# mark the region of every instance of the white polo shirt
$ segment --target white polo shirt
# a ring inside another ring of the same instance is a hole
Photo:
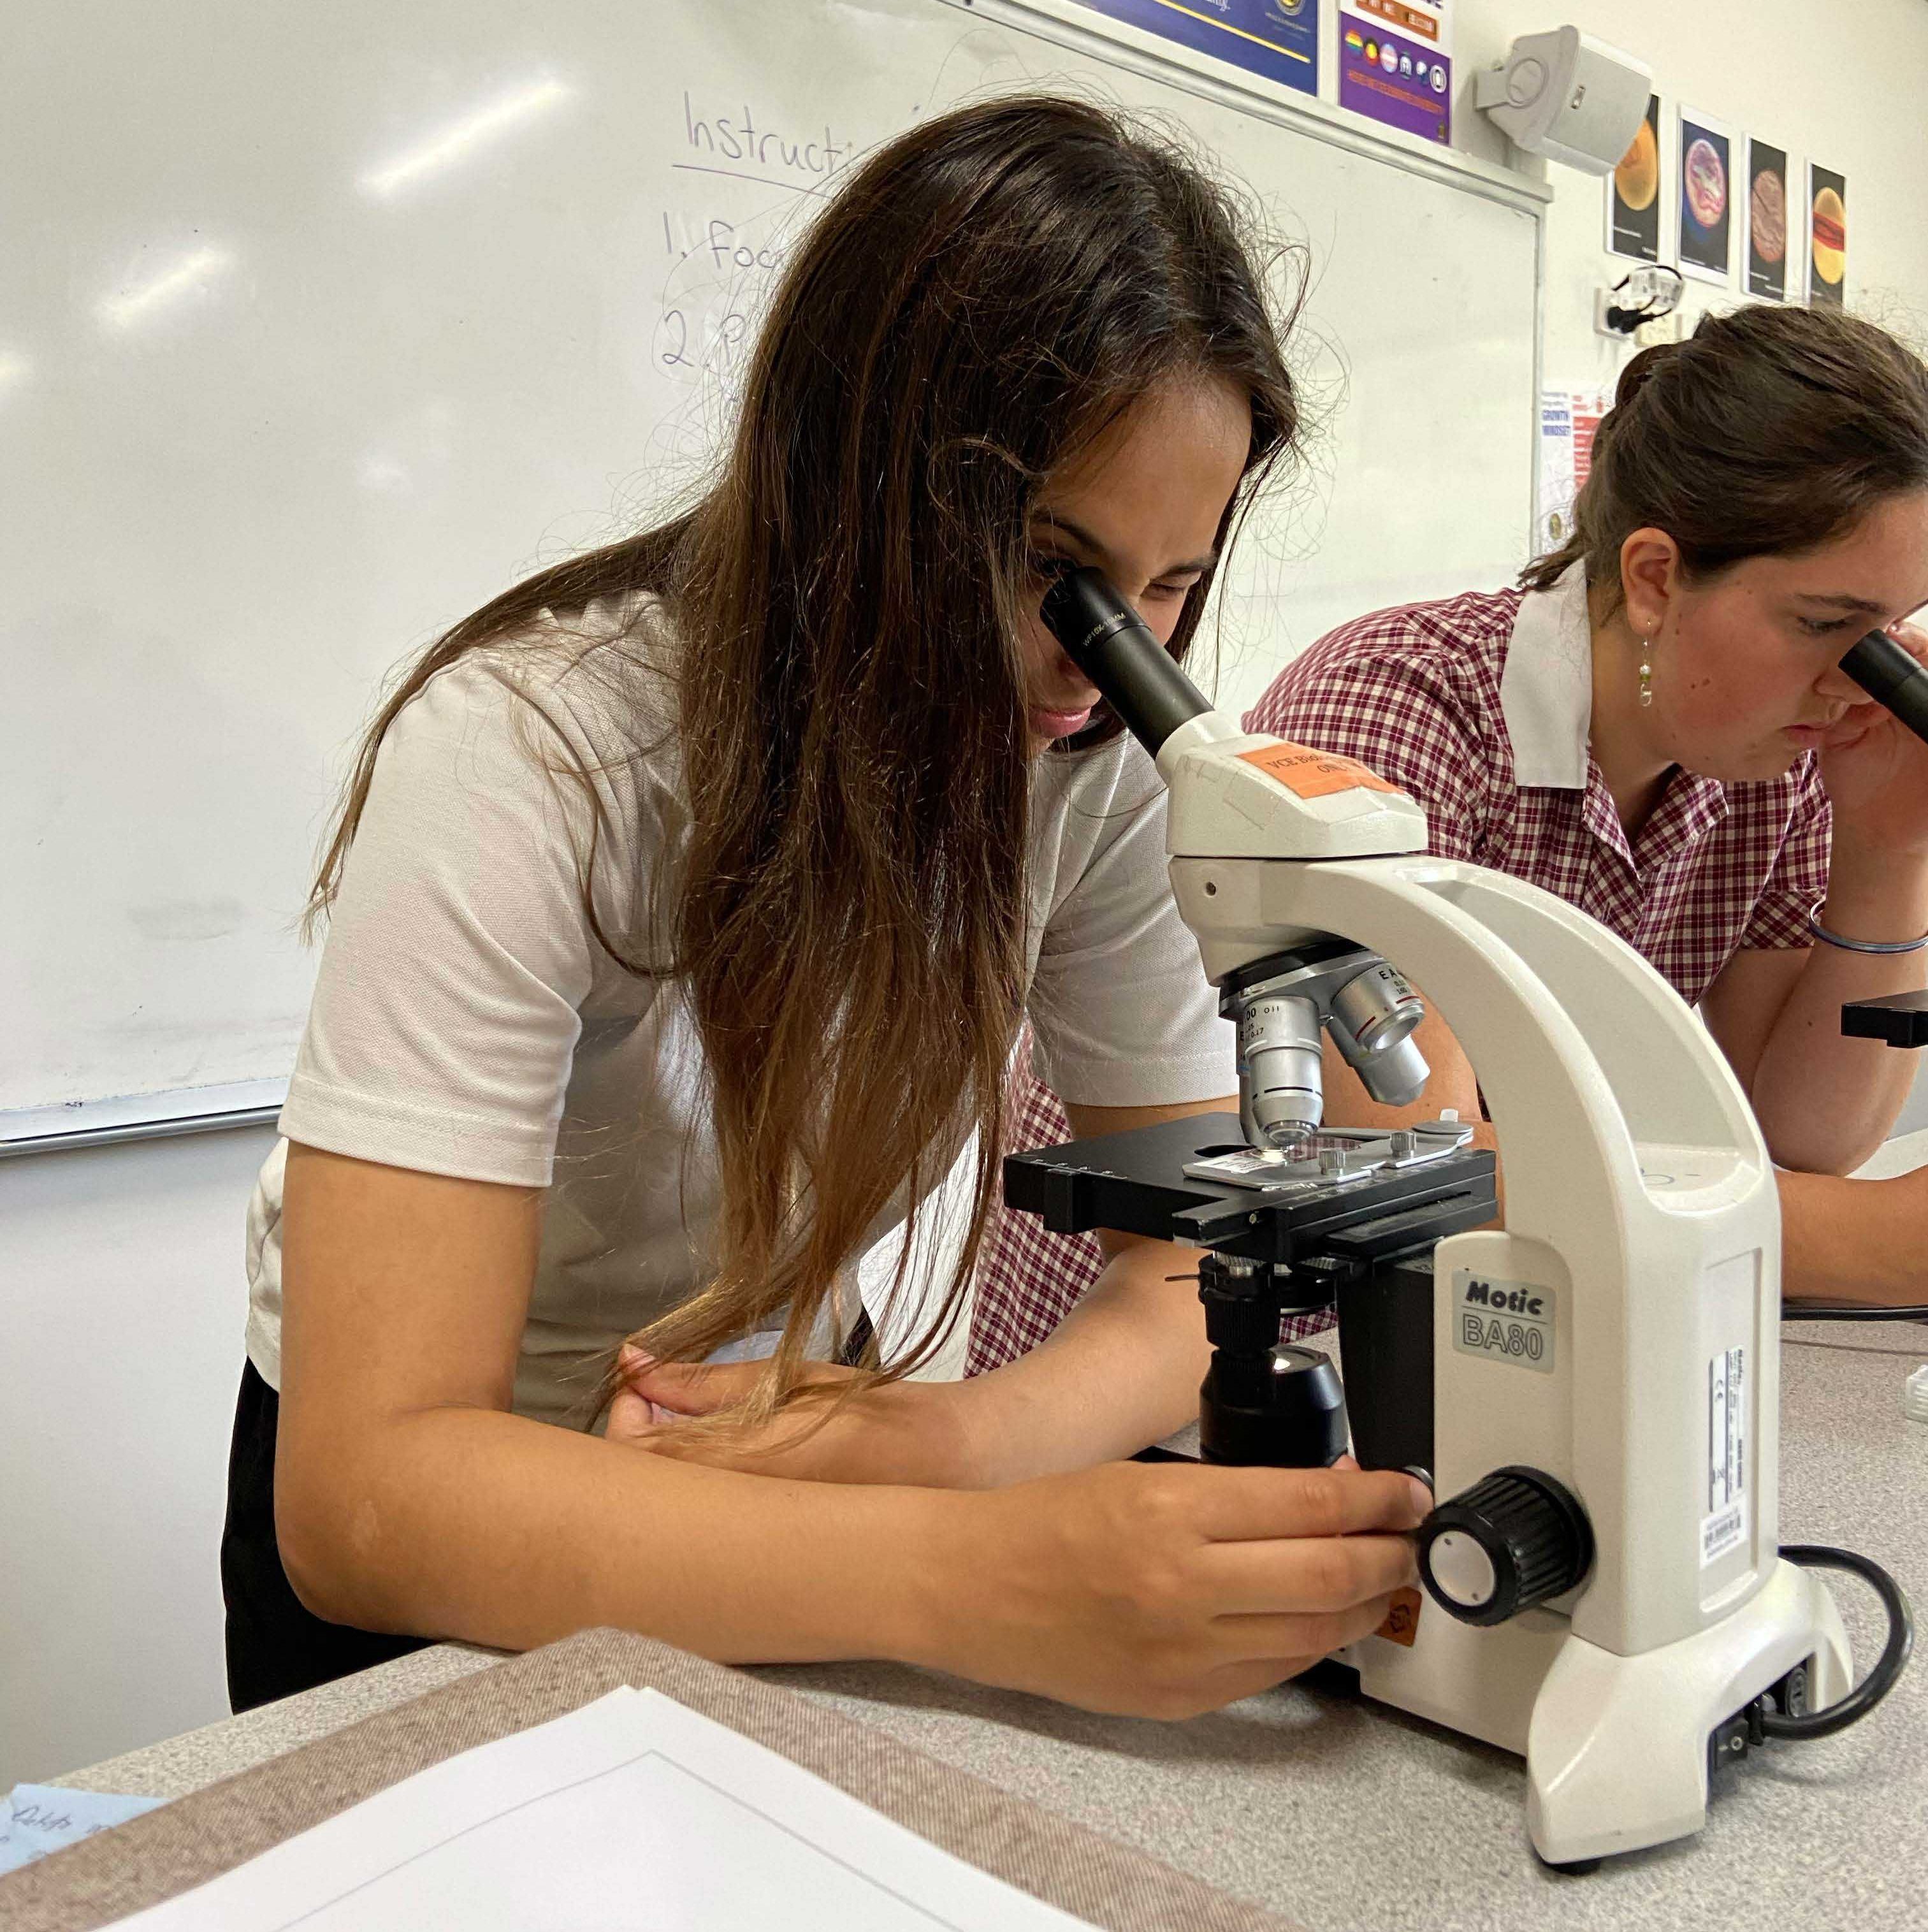
[[[592,770],[604,820],[593,886],[607,930],[627,935],[664,867],[675,865],[688,819],[670,695],[660,678],[636,676],[619,700],[604,677],[622,615],[608,607],[465,658],[434,677],[389,729],[340,886],[276,1149],[262,1171],[248,1217],[249,1358],[270,1386],[280,1387],[280,1204],[286,1141],[437,1174],[548,1189],[540,1253],[514,1386],[517,1412],[577,1426],[619,1341],[701,1286],[720,1182],[703,1094],[703,1051],[679,986],[628,972],[598,944],[581,904],[580,857],[591,815],[580,787],[545,768],[573,757]],[[1034,766],[1028,874],[1030,998],[1037,1072],[1058,1094],[1090,1105],[1168,1105],[1233,1090],[1233,1042],[1169,894],[1162,786],[1138,746],[1120,739],[1091,753],[1048,754]],[[661,644],[661,620],[647,608],[638,616]]]

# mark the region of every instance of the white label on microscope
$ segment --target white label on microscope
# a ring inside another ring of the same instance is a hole
[[[1556,1292],[1541,1284],[1498,1279],[1462,1268],[1453,1274],[1452,1312],[1453,1346],[1458,1351],[1550,1375],[1555,1369]]]
[[[1701,1533],[1701,1562],[1710,1565],[1746,1540],[1747,1531],[1745,1441],[1747,1402],[1744,1348],[1736,1347],[1714,1354],[1708,1366],[1708,1480]]]

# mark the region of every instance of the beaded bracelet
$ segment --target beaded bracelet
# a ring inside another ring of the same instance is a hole
[[[1872,942],[1856,940],[1835,934],[1822,925],[1819,916],[1825,901],[1818,902],[1811,908],[1808,918],[1809,929],[1815,937],[1835,947],[1867,954],[1891,955],[1910,952],[1928,947],[1928,934],[1915,939],[1893,942]]]

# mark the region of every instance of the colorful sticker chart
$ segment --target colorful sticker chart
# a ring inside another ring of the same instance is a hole
[[[1650,95],[1645,116],[1626,152],[1608,179],[1606,194],[1607,248],[1614,254],[1651,263],[1659,262],[1662,193],[1660,127],[1660,100],[1657,95]]]
[[[1451,48],[1452,0],[1339,0],[1339,100],[1341,106],[1381,122],[1441,143],[1450,142],[1453,88]]]
[[[1778,302],[1786,298],[1789,233],[1788,217],[1786,151],[1751,137],[1747,143],[1747,246],[1745,254],[1745,286],[1750,296]]]
[[[1847,254],[1846,185],[1844,175],[1810,163],[1808,168],[1810,254],[1809,299],[1811,304],[1840,307],[1844,303]]]
[[[1319,0],[1201,0],[1199,4],[1179,4],[1177,0],[1078,0],[1091,10],[1301,92],[1317,94]]]

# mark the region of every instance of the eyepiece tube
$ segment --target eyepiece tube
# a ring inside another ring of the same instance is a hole
[[[1174,730],[1212,707],[1149,630],[1131,605],[1098,570],[1085,566],[1068,572],[1054,582],[1042,600],[1042,619],[1078,669],[1094,683],[1113,711],[1154,757]]]
[[[1918,736],[1928,741],[1928,670],[1884,631],[1876,629],[1866,634],[1841,659],[1841,669]]]

